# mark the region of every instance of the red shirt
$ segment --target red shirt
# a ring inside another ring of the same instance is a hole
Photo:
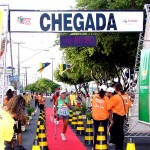
[[[53,96],[53,100],[54,104],[55,105],[57,98],[58,100],[59,95],[54,94],[56,95]]]

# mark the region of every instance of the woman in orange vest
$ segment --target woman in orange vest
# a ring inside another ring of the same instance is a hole
[[[45,100],[42,93],[39,93],[38,101],[39,103],[40,111],[43,110],[44,112]]]
[[[111,103],[113,107],[112,106],[113,110],[112,108],[113,114],[113,123],[111,127],[112,133],[112,137],[114,137],[110,139],[113,140],[110,142],[116,145],[116,149],[114,150],[121,150],[123,149],[124,133],[124,128],[123,128],[125,116],[126,114],[125,104],[123,98],[123,94],[124,94],[122,85],[120,84],[122,83],[116,83],[115,86],[115,90],[117,94],[113,96],[113,98],[111,102]]]
[[[3,106],[7,106],[8,103],[11,98],[13,97],[14,93],[10,88],[6,93],[6,97],[3,102]]]
[[[106,140],[107,142],[107,131],[108,121],[109,119],[111,123],[112,122],[111,111],[110,112],[111,108],[111,104],[108,97],[104,95],[106,94],[105,93],[107,88],[105,85],[102,85],[100,88],[99,94],[95,94],[93,97],[92,102],[92,115],[94,123],[94,148],[95,150],[95,146],[97,135],[99,125],[102,124],[104,128],[104,131]]]

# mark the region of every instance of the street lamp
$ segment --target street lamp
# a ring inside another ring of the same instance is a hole
[[[55,58],[50,58],[52,61],[52,82],[53,80],[53,60],[55,60]]]
[[[17,44],[18,46],[18,74],[17,87],[17,94],[21,93],[20,92],[20,45],[22,44],[26,44],[23,42],[13,42],[13,44]]]

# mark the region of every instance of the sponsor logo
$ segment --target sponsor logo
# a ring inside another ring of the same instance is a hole
[[[17,20],[19,24],[31,25],[31,18],[25,18],[21,16],[17,18],[19,19]]]
[[[142,73],[142,80],[145,80],[147,75],[147,70],[143,70]]]
[[[123,23],[131,25],[129,24],[133,24],[139,22],[135,19],[123,19]]]

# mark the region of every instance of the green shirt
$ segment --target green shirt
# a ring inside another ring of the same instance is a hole
[[[60,98],[59,96],[58,99],[58,114],[61,115],[61,111],[64,110],[65,110],[67,111],[67,115],[66,116],[70,114],[70,110],[66,105],[65,103],[69,104],[68,103],[69,101],[67,97],[66,98],[63,102]]]

